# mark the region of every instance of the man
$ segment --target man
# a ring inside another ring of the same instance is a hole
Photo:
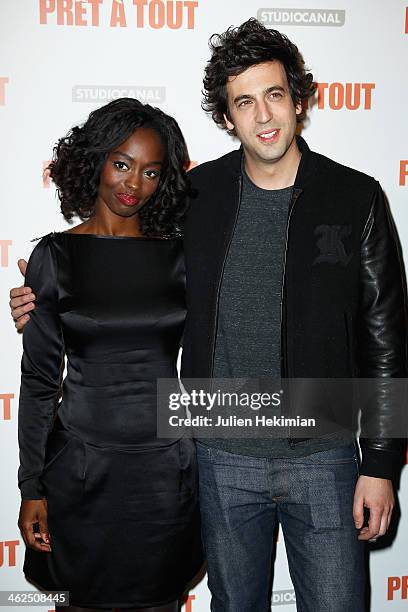
[[[304,140],[295,136],[297,124],[304,118],[304,103],[313,92],[313,79],[296,47],[283,35],[252,20],[212,38],[212,56],[206,68],[204,107],[219,126],[240,139],[242,148],[196,168],[190,174],[197,194],[191,205],[185,228],[188,314],[184,338],[182,376],[188,378],[280,378],[406,377],[407,366],[404,284],[395,231],[381,189],[375,180],[310,151]],[[319,438],[243,439],[208,439],[197,442],[202,516],[213,612],[264,612],[268,605],[274,525],[281,522],[298,609],[304,612],[358,612],[364,610],[363,542],[386,534],[394,504],[392,481],[401,448],[400,441],[388,438],[394,407],[385,395],[369,409],[377,437],[365,437],[366,418],[363,413],[361,441],[362,461],[359,472],[354,443],[338,430]],[[20,288],[11,291],[16,326],[21,327],[29,309],[31,296]],[[364,526],[364,508],[369,510],[368,524]]]

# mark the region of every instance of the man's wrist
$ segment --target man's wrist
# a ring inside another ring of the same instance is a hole
[[[401,455],[398,453],[390,452],[385,450],[375,449],[362,446],[362,462],[359,471],[361,475],[392,480],[395,479],[401,467]]]

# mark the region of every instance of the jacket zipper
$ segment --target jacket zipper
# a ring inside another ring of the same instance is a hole
[[[214,321],[214,325],[213,327],[214,331],[213,340],[211,362],[211,372],[210,377],[213,378],[214,366],[215,352],[216,342],[218,327],[218,315],[219,303],[220,291],[226,262],[229,252],[232,241],[234,235],[240,209],[241,204],[242,190],[242,177],[240,174],[239,179],[239,183],[238,206],[237,208],[233,226],[227,248],[225,253],[220,276],[217,289],[216,304]]]
[[[286,270],[289,229],[293,208],[301,192],[294,187],[294,190],[290,204],[287,221],[285,243],[283,267],[281,289],[280,317],[281,337],[281,345],[281,357],[284,350],[284,373],[286,377],[288,375],[287,360],[287,352],[286,321],[283,327],[283,307],[286,272]],[[290,435],[291,429],[289,425],[288,440],[289,444],[292,449],[295,447],[295,443],[293,439]],[[287,405],[289,402],[289,393],[287,396]],[[284,337],[284,344],[282,341]]]

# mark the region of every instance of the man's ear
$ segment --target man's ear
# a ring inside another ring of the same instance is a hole
[[[235,126],[231,122],[225,113],[223,114],[224,120],[229,131],[231,131],[235,129]]]
[[[300,102],[298,102],[295,106],[295,110],[297,115],[301,114],[301,113],[303,109],[301,100]]]

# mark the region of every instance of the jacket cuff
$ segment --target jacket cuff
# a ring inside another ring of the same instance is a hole
[[[33,478],[26,480],[19,484],[21,495],[22,500],[37,500],[45,498],[45,494],[43,486],[39,478]]]
[[[364,447],[362,447],[362,461],[359,472],[362,475],[393,480],[396,478],[401,467],[401,461],[402,457],[400,453],[396,453]]]

